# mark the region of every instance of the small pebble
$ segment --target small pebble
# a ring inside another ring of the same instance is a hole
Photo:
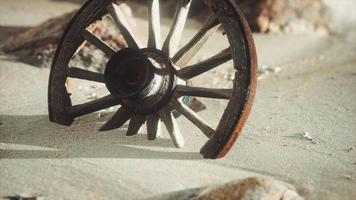
[[[264,74],[268,74],[269,72],[275,74],[279,73],[282,69],[281,68],[276,66],[262,65],[262,66],[259,71],[260,73]]]
[[[304,132],[302,136],[303,136],[303,138],[311,141],[314,139],[310,136],[312,135],[308,132]]]
[[[350,152],[356,149],[352,146],[353,147],[351,147],[345,151]]]
[[[271,73],[272,72],[275,74],[279,73],[282,69],[279,67],[275,67],[271,69]]]
[[[263,129],[266,131],[270,131],[271,127],[268,126]]]
[[[352,178],[352,176],[350,175],[343,175],[342,177],[348,180],[351,180]]]
[[[97,99],[97,94],[95,93],[89,93],[91,94],[87,95],[87,99],[93,100],[91,99]]]

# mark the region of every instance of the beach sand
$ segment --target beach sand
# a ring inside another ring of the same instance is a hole
[[[82,117],[69,127],[49,122],[47,112],[47,88],[49,69],[38,68],[18,61],[10,55],[1,55],[0,62],[0,198],[7,196],[36,196],[40,199],[143,199],[151,197],[157,198],[162,194],[215,184],[253,176],[266,176],[295,185],[299,192],[308,199],[355,199],[356,193],[356,31],[346,27],[342,32],[331,36],[318,33],[306,33],[254,35],[258,56],[260,71],[267,67],[274,69],[269,75],[263,76],[259,80],[252,112],[241,136],[226,157],[218,160],[205,160],[199,154],[199,149],[207,140],[203,134],[186,120],[182,118],[178,119],[187,146],[181,149],[174,148],[168,134],[164,132],[163,137],[155,141],[148,141],[144,132],[134,137],[125,137],[126,124],[123,128],[107,132],[98,132],[98,129],[111,114],[100,117],[95,113]],[[62,1],[41,0],[28,2],[23,0],[15,1],[2,0],[0,8],[0,26],[2,30],[14,30],[35,25],[47,19],[78,8],[79,4]],[[210,100],[202,100],[209,108],[200,114],[212,124],[217,124],[221,112],[227,102]],[[83,94],[76,99],[80,102],[86,95],[94,92],[99,93],[105,86],[92,87],[91,83],[78,82],[81,88],[74,88]],[[205,80],[224,80],[223,73],[216,71],[195,80],[195,84],[215,84]],[[202,55],[209,54],[211,50],[228,44],[223,42],[219,43],[209,42]],[[188,24],[187,35],[195,33],[194,26]],[[10,35],[2,31],[0,42]],[[311,141],[303,137],[307,131],[311,137]],[[167,25],[162,29],[169,29]]]

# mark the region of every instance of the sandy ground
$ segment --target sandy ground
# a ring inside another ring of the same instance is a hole
[[[203,160],[198,152],[199,148],[206,140],[202,134],[184,119],[178,118],[187,144],[183,149],[175,149],[167,135],[153,142],[147,141],[144,133],[129,138],[124,135],[126,127],[104,133],[96,131],[109,116],[98,118],[97,114],[88,115],[75,122],[73,126],[66,127],[49,122],[47,114],[47,85],[49,69],[41,69],[19,62],[8,56],[1,54],[0,63],[0,197],[17,195],[41,197],[43,199],[144,199],[150,197],[157,197],[162,194],[253,176],[267,176],[293,184],[309,199],[354,199],[356,195],[356,55],[356,31],[348,30],[334,36],[324,36],[312,33],[281,35],[255,35],[260,67],[265,66],[282,69],[279,73],[272,74],[259,80],[253,110],[240,138],[226,158],[218,160]],[[0,8],[0,25],[2,30],[16,29],[20,27],[32,26],[46,19],[77,8],[78,4],[59,1],[37,0],[38,5],[45,5],[46,9],[36,7],[32,4],[24,4],[25,0],[14,1],[2,0]],[[201,113],[212,125],[217,123],[226,102],[204,100],[209,109]],[[194,80],[198,84],[210,79],[207,84],[215,84],[213,80],[215,76],[225,74],[224,70],[216,70],[205,77]],[[211,54],[211,50],[222,48],[226,43],[222,42],[218,44],[210,42],[203,54]],[[309,132],[313,140],[309,141],[302,137],[303,132]],[[79,82],[87,89],[83,94],[93,92],[89,85]],[[194,32],[194,28],[188,28],[187,34]],[[7,36],[3,31],[0,40]]]

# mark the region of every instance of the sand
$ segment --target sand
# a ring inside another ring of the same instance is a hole
[[[81,118],[68,128],[48,121],[47,110],[47,85],[49,69],[42,69],[20,62],[8,55],[1,55],[0,60],[0,187],[0,197],[17,195],[28,196],[36,196],[42,199],[143,199],[151,197],[156,198],[165,193],[220,183],[252,176],[267,176],[293,184],[298,188],[300,193],[309,199],[354,199],[356,195],[356,59],[356,31],[347,28],[339,34],[330,36],[315,33],[305,33],[282,35],[254,35],[257,48],[260,67],[269,67],[282,70],[277,73],[272,73],[260,79],[252,112],[240,138],[226,158],[218,160],[204,160],[198,153],[199,148],[207,139],[183,117],[178,119],[187,144],[183,149],[175,149],[166,133],[159,139],[153,142],[148,141],[144,132],[134,137],[125,137],[126,127],[103,133],[97,131],[100,126],[111,114],[99,118],[95,113]],[[46,5],[48,9],[41,9],[31,4],[22,4],[26,1],[3,1],[0,10],[0,29],[31,26],[49,18],[79,7],[75,3],[43,0],[35,1],[40,5]],[[203,100],[209,109],[201,113],[211,124],[216,124],[219,118],[219,114],[224,108],[225,102]],[[102,92],[103,86],[90,89],[91,84],[78,82],[83,88],[75,88],[79,94],[77,100],[82,102],[86,94]],[[211,72],[207,77],[194,80],[197,84],[213,79],[226,72]],[[208,43],[206,54],[217,45],[213,43]],[[306,131],[311,135],[312,141],[301,137]],[[194,28],[188,28],[187,34],[194,32]],[[0,42],[7,35],[1,34]],[[218,46],[226,44],[222,42]]]

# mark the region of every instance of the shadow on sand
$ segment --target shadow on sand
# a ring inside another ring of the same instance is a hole
[[[0,158],[15,159],[50,158],[60,159],[65,158],[126,158],[151,159],[197,160],[202,158],[198,152],[185,152],[181,149],[174,149],[171,139],[160,138],[154,141],[148,141],[146,134],[139,134],[135,136],[129,137],[125,135],[126,127],[106,132],[101,132],[97,131],[105,119],[104,117],[99,123],[96,115],[92,114],[82,118],[78,122],[74,122],[72,126],[63,126],[48,121],[48,116],[44,115],[36,116],[16,116],[0,115]]]

